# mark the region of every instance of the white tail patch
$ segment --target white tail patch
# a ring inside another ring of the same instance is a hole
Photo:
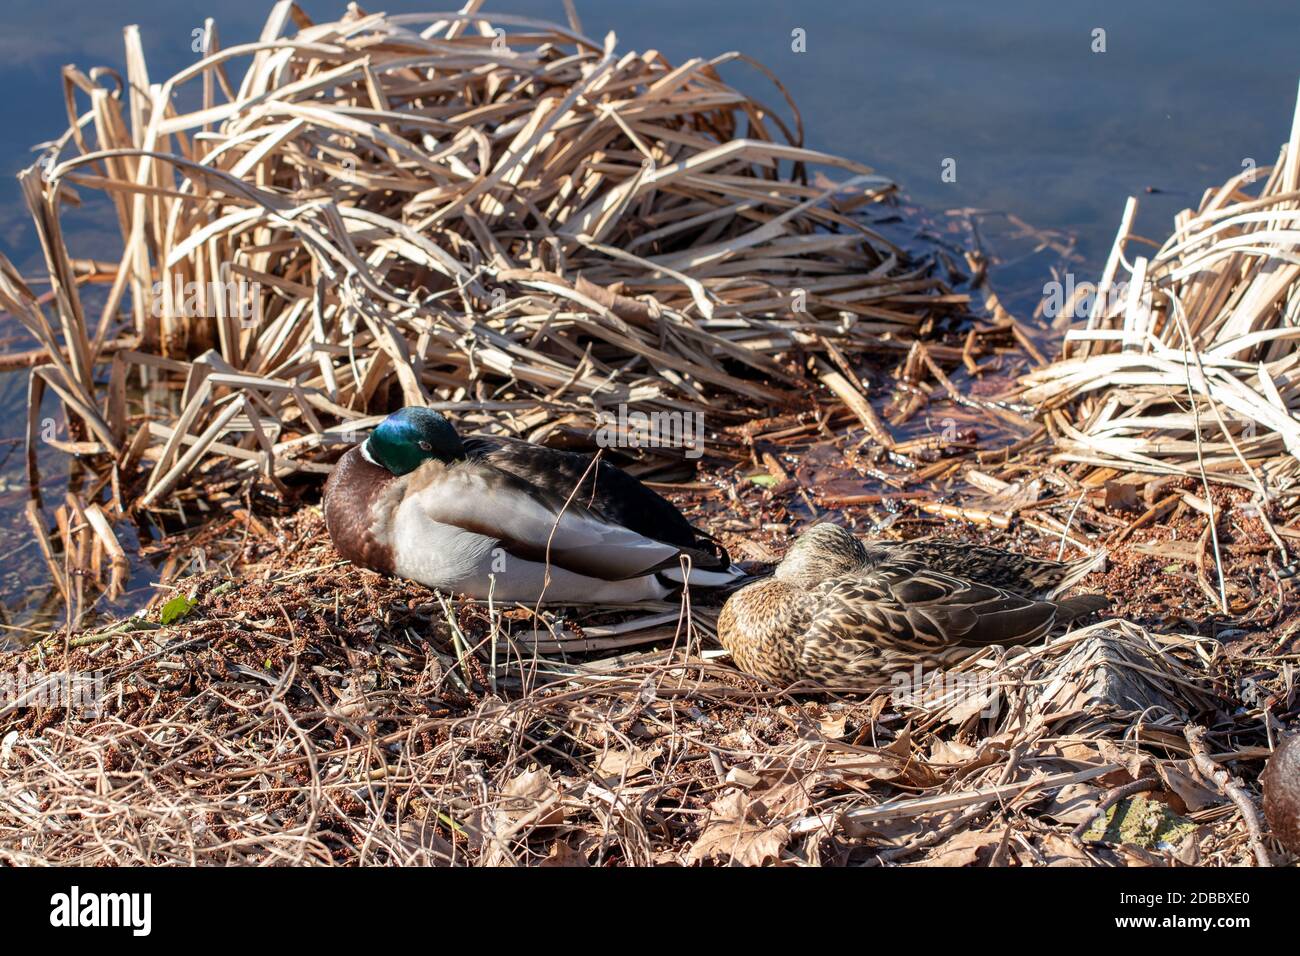
[[[744,579],[747,575],[737,567],[732,567],[724,571],[706,570],[695,568],[690,569],[688,579],[684,576],[680,567],[666,568],[660,572],[662,577],[683,585],[688,580],[691,585],[701,587],[715,588],[738,582]]]

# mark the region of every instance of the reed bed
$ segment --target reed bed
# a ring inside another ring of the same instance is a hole
[[[296,473],[321,474],[356,434],[402,403],[454,411],[466,428],[505,430],[537,440],[589,435],[602,413],[622,406],[677,414],[706,413],[713,428],[801,401],[809,385],[807,354],[905,353],[911,340],[968,300],[950,289],[936,257],[909,258],[872,227],[870,215],[895,189],[860,163],[805,148],[797,109],[769,71],[740,53],[670,65],[659,52],[619,52],[612,37],[589,40],[574,15],[568,27],[505,15],[480,16],[477,1],[456,14],[368,15],[352,5],[340,21],[315,24],[292,2],[277,2],[258,41],[225,48],[209,20],[202,59],[161,83],[151,79],[135,27],[126,29],[126,76],[64,69],[69,127],[20,178],[47,260],[52,292],[38,297],[8,262],[0,262],[0,305],[21,319],[43,346],[48,362],[33,369],[32,409],[48,389],[61,400],[74,434],[62,445],[111,481],[105,495],[110,512],[169,508],[177,492],[236,473],[277,483]],[[65,248],[60,217],[73,197],[92,191],[112,201],[122,241],[117,262],[87,262]],[[792,121],[721,80],[719,70],[734,64],[771,80]],[[179,395],[172,407],[140,410],[129,388],[137,381],[170,385]],[[84,292],[89,284],[101,293],[94,315]],[[40,437],[33,410],[28,443]]]
[[[1200,484],[1219,483],[1251,490],[1257,508],[1277,500],[1291,509],[1300,490],[1300,420],[1300,349],[1300,258],[1300,102],[1291,134],[1274,167],[1248,167],[1219,187],[1206,190],[1198,207],[1181,212],[1163,246],[1131,233],[1138,200],[1129,198],[1107,265],[1094,290],[1081,287],[1065,312],[1086,309],[1086,321],[1067,331],[1061,359],[1024,377],[1021,399],[1038,406],[1055,443],[1055,461],[1080,463],[1101,469],[1192,478]],[[1156,248],[1150,255],[1138,255],[1145,245]]]

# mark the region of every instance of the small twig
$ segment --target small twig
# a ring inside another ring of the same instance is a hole
[[[1248,840],[1259,866],[1270,867],[1273,863],[1263,843],[1262,831],[1254,801],[1244,790],[1241,782],[1215,763],[1204,744],[1205,729],[1195,724],[1189,724],[1184,727],[1184,735],[1191,749],[1192,757],[1199,772],[1208,779],[1212,780],[1224,795],[1230,798],[1241,814],[1247,828]]]
[[[1073,522],[1074,518],[1086,495],[1086,491],[1081,492],[1072,509],[1062,532],[1060,546],[1059,545],[1057,560],[1059,561],[1063,559],[1066,545],[1069,535],[1069,530]]]
[[[1221,612],[1226,615],[1230,613],[1226,591],[1226,586],[1217,527],[1217,517],[1202,446],[1200,412],[1192,382],[1189,356],[1195,359],[1202,382],[1206,381],[1199,354],[1192,341],[1191,334],[1181,310],[1181,303],[1171,295],[1174,305],[1175,316],[1181,321],[1180,328],[1185,348],[1183,364],[1186,377],[1186,386],[1194,423],[1194,430],[1199,471],[1209,509],[1208,516],[1210,538],[1214,548]],[[1220,417],[1220,425],[1226,435],[1227,430]],[[1207,398],[1211,395],[1207,384],[1206,392]],[[1247,466],[1247,471],[1253,475],[1253,471]]]

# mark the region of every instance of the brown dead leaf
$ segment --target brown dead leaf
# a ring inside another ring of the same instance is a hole
[[[1103,797],[1103,790],[1085,783],[1067,785],[1056,793],[1047,807],[1043,810],[1042,815],[1063,824],[1076,825],[1095,817],[1097,807]]]
[[[1116,786],[1151,775],[1155,761],[1147,754],[1136,752],[1130,747],[1121,747],[1109,739],[1099,738],[1096,743],[1103,761],[1122,764],[1125,769],[1099,778],[1099,782],[1106,786]],[[1131,779],[1113,779],[1125,775]]]
[[[801,816],[809,810],[812,804],[806,780],[801,779],[785,782],[762,791],[760,801],[754,807],[769,819],[781,819]]]
[[[1050,744],[1040,749],[1043,756],[1056,754],[1078,766],[1092,765],[1098,762],[1099,758],[1098,749],[1093,741],[1070,741],[1057,744]]]
[[[999,737],[989,737],[981,740],[977,745],[973,746],[956,741],[947,741],[937,737],[931,744],[930,764],[949,765],[959,767],[966,773],[998,762],[1005,757],[1008,747],[1007,742]]]
[[[925,710],[942,713],[944,722],[953,726],[960,726],[973,717],[981,714],[992,713],[1002,692],[996,684],[972,683],[951,688],[942,688],[931,694],[925,701]]]
[[[1171,866],[1172,854],[1166,855],[1129,844],[1120,844],[1110,848],[1119,856],[1126,859],[1125,865],[1130,866],[1154,867]]]
[[[947,764],[957,766],[964,766],[975,758],[977,751],[975,747],[956,741],[947,741],[941,738],[935,738],[931,744],[930,759],[931,763]]]
[[[503,789],[498,811],[504,817],[507,827],[514,827],[526,823],[534,827],[554,826],[564,821],[566,810],[559,804],[560,790],[546,770],[538,769],[523,772],[509,781]]]
[[[829,740],[842,740],[847,734],[847,715],[842,712],[823,715],[819,720],[819,729],[822,736]]]
[[[777,857],[789,838],[789,830],[783,825],[771,825],[763,821],[751,799],[741,791],[729,791],[715,801],[710,808],[709,820],[687,857],[693,863],[709,860],[725,861],[739,866],[759,866]]]
[[[1046,866],[1065,867],[1091,866],[1092,862],[1085,851],[1068,838],[1052,833],[1045,833],[1037,839],[1037,848],[1044,858]]]
[[[1198,866],[1201,862],[1200,844],[1203,834],[1200,829],[1185,836],[1173,852],[1174,859],[1187,866]]]
[[[629,781],[638,775],[650,769],[655,761],[663,752],[661,747],[642,748],[635,745],[629,749],[606,750],[596,762],[594,769],[598,776],[613,781],[625,780]]]
[[[565,840],[560,839],[555,841],[547,858],[539,863],[538,867],[586,867],[590,865],[585,855],[573,847]]]
[[[905,727],[902,731],[901,730],[893,741],[879,749],[886,752],[894,753],[906,758],[911,757],[913,749],[912,734],[910,728]]]
[[[893,741],[883,747],[875,748],[859,747],[850,752],[837,749],[828,756],[825,766],[846,778],[853,775],[865,776],[880,780],[895,780],[911,786],[930,787],[941,783],[944,777],[933,769],[916,750],[910,729],[904,728]]]
[[[402,819],[398,829],[400,840],[405,846],[415,852],[418,865],[443,866],[451,865],[454,852],[452,844],[437,833],[432,821],[418,819],[412,815]]]
[[[916,865],[927,867],[958,867],[971,866],[981,862],[987,862],[997,845],[1002,842],[1002,833],[965,831],[944,842],[929,856]]]
[[[874,780],[883,781],[898,781],[915,787],[931,787],[941,782],[942,778],[926,764],[911,755],[904,756],[887,750],[871,749],[858,752],[833,752],[828,755],[822,767],[821,782],[829,785],[854,788]]]
[[[868,712],[871,720],[862,728],[865,733],[879,718],[890,702],[889,697],[883,694],[875,697],[870,701]]]
[[[1225,802],[1227,799],[1216,790],[1206,786],[1192,760],[1159,760],[1156,765],[1157,772],[1167,787],[1181,799],[1187,811],[1192,812]]]

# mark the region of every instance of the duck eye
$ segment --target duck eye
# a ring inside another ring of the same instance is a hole
[[[424,451],[428,452],[432,451],[432,447],[431,443],[427,441],[422,440],[418,442],[419,447]]]

